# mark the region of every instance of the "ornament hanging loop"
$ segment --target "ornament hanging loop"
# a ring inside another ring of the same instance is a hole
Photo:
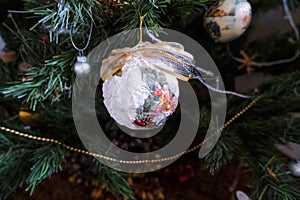
[[[139,22],[140,20],[139,25],[139,35],[140,33],[139,38],[139,43],[140,43],[144,42],[142,40],[142,33],[143,35],[142,28],[143,21],[144,17],[148,14],[147,13],[142,16],[140,12],[139,13]]]
[[[90,42],[92,33],[93,25],[93,23],[91,19],[90,30],[86,44],[83,48],[78,48],[74,42],[73,40],[72,33],[73,27],[71,27],[70,32],[70,39],[72,44],[75,49],[79,52],[77,57],[77,61],[74,66],[74,70],[77,75],[80,76],[84,77],[89,74],[90,70],[90,66],[88,62],[87,63],[87,58],[84,54],[84,50],[86,50]]]
[[[70,33],[69,31],[70,37],[70,39],[73,47],[78,51],[79,51],[79,55],[83,55],[83,51],[86,50],[90,42],[93,28],[93,24],[92,19],[90,25],[90,30],[86,44],[83,48],[78,48],[74,42],[72,35],[73,29],[73,27],[70,28]]]

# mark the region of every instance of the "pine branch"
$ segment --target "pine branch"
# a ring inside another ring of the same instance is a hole
[[[6,97],[11,96],[20,99],[24,99],[23,103],[30,103],[30,107],[35,111],[38,105],[38,104],[47,101],[51,103],[57,102],[65,93],[65,85],[70,85],[70,76],[68,71],[75,61],[76,55],[75,51],[70,50],[70,44],[66,45],[63,40],[58,46],[46,40],[42,40],[42,36],[34,32],[27,31],[22,29],[15,23],[12,17],[12,21],[15,25],[16,31],[7,26],[20,42],[19,51],[22,61],[23,62],[28,62],[33,66],[24,72],[20,72],[20,77],[14,81],[9,83],[4,88],[0,88],[2,95],[3,93]]]
[[[252,184],[254,188],[253,199],[286,199],[290,200],[299,199],[300,194],[299,183],[295,177],[291,176],[288,172],[288,162],[279,153],[275,147],[275,144],[284,144],[290,142],[300,142],[300,137],[299,133],[300,127],[300,119],[292,117],[289,112],[299,112],[300,108],[300,71],[294,71],[296,72],[284,74],[275,78],[268,83],[258,88],[259,93],[265,95],[258,101],[253,108],[240,117],[238,120],[222,133],[220,139],[213,150],[206,158],[206,167],[213,173],[229,161],[236,155],[236,150],[241,147],[238,155],[243,156],[250,165],[253,172],[253,180]],[[232,115],[239,111],[247,105],[247,101],[236,98],[231,99],[228,113]]]
[[[292,9],[299,8],[300,4],[300,0],[289,0],[288,3],[289,5]]]
[[[120,172],[114,170],[105,165],[102,164],[99,160],[95,159],[93,159],[97,172],[98,172],[97,179],[101,181],[104,185],[106,190],[112,193],[116,198],[121,199],[125,198],[126,199],[130,200],[134,200],[135,198],[132,192],[129,184],[126,178],[127,176],[124,174]]]
[[[0,182],[0,194],[2,194],[1,199],[5,199],[19,188],[26,186],[26,191],[30,191],[31,195],[34,191],[35,187],[43,180],[51,176],[52,174],[62,170],[61,164],[67,152],[59,146],[29,139],[12,135],[7,135],[7,133],[1,131],[0,136]],[[94,165],[91,172],[96,173],[97,178],[105,188],[119,199],[135,199],[125,175],[115,170],[104,165],[98,160],[94,158],[90,159]],[[36,135],[36,133],[29,131],[31,135]],[[15,131],[21,128],[14,127]]]
[[[265,158],[264,162],[260,161],[252,163],[254,167],[254,165],[259,165],[255,168],[253,168],[253,184],[255,187],[253,192],[251,196],[254,199],[260,199],[258,200],[267,199],[281,200],[284,199],[291,200],[295,200],[300,198],[300,191],[299,193],[300,186],[299,182],[287,172],[288,171],[288,167],[285,159],[273,152],[268,152],[270,156]]]
[[[35,187],[43,180],[51,176],[51,175],[60,171],[62,171],[61,163],[63,159],[65,154],[65,150],[55,147],[52,146],[54,145],[47,145],[38,149],[33,152],[32,157],[29,161],[30,162],[34,163],[34,164],[31,168],[31,172],[26,181],[28,185],[26,189],[26,191],[30,191],[31,195],[34,191]]]
[[[46,67],[32,69],[30,72],[26,73],[25,81],[14,82],[12,86],[7,87],[1,89],[1,93],[8,97],[10,96],[19,98],[24,98],[24,103],[30,103],[30,108],[36,111],[38,104],[49,99],[51,103],[58,101],[64,94],[65,90],[65,86],[68,81],[62,74],[65,73],[65,69],[74,61],[73,52],[69,51],[53,57],[53,59],[46,61]]]
[[[72,86],[73,82],[73,72],[72,70],[77,54],[69,39],[71,33],[77,46],[84,46],[86,41],[82,39],[82,35],[86,35],[86,29],[90,29],[90,23],[95,23],[95,34],[100,37],[96,39],[92,39],[91,47],[95,46],[101,40],[108,36],[112,20],[116,19],[116,23],[120,23],[124,30],[129,30],[137,27],[139,23],[139,15],[146,14],[143,24],[147,27],[152,27],[159,29],[163,24],[161,20],[168,9],[173,12],[176,5],[178,9],[175,13],[180,13],[181,17],[190,16],[193,12],[188,11],[192,8],[196,11],[199,7],[204,5],[205,0],[199,2],[195,1],[187,0],[180,3],[176,1],[172,2],[170,0],[160,1],[152,1],[139,0],[133,1],[129,4],[125,4],[110,8],[106,5],[93,0],[85,1],[76,0],[78,1],[63,0],[56,3],[50,1],[39,2],[28,0],[24,0],[26,10],[22,11],[10,11],[13,13],[20,13],[32,16],[31,20],[33,24],[29,31],[24,29],[11,18],[14,28],[5,25],[15,37],[19,44],[19,54],[23,62],[30,63],[33,67],[27,71],[21,80],[17,80],[2,88],[0,92],[7,97],[15,97],[19,99],[23,99],[23,103],[29,103],[31,109],[36,110],[39,105],[52,104],[58,102],[62,97],[66,96],[65,86]],[[43,39],[48,31],[49,40]],[[117,25],[113,33],[119,30]],[[115,11],[122,8],[122,12]]]
[[[25,2],[25,6],[26,10],[22,11],[10,11],[16,13],[25,13],[34,14],[36,17],[41,16],[37,18],[38,21],[29,29],[31,30],[35,29],[41,25],[48,29],[49,34],[50,38],[50,42],[58,41],[58,34],[69,30],[73,27],[84,27],[94,21],[91,8],[96,8],[95,1],[91,0],[85,1],[80,1],[78,0],[74,1],[62,0],[58,2],[51,2],[47,1],[43,3],[44,2],[36,2],[29,0],[22,0]]]
[[[232,159],[238,155],[241,144],[241,140],[237,134],[236,133],[237,130],[232,130],[230,127],[228,131],[227,129],[221,133],[223,134],[213,150],[209,153],[209,155],[205,157],[205,160],[204,167],[209,170],[210,174],[214,175],[215,173],[219,171],[221,167],[230,163],[231,163]]]
[[[61,162],[63,161],[65,152],[60,148],[51,144],[47,145],[33,141],[24,140],[23,138],[18,138],[4,135],[6,134],[1,131],[0,138],[0,199],[4,199],[21,187],[26,186],[26,190],[30,190],[31,195],[32,194],[37,184],[41,182],[44,179],[49,177],[53,174],[61,170]]]
[[[0,86],[6,83],[7,82],[12,81],[14,79],[16,71],[12,65],[13,64],[5,63],[0,59]]]
[[[204,7],[216,1],[217,0],[202,0],[198,1],[192,0],[186,0],[180,1],[172,0],[168,6],[164,10],[165,14],[162,18],[163,23],[168,27],[178,27],[179,23],[182,27],[188,19],[189,18],[201,13],[201,11],[204,11]]]
[[[136,0],[128,4],[119,4],[125,12],[121,15],[117,21],[119,23],[130,21],[123,26],[122,30],[130,30],[138,27],[139,23],[139,16],[145,15],[143,22],[144,27],[150,27],[158,32],[161,28],[166,26],[169,27],[175,23],[173,22],[184,22],[187,18],[200,11],[204,6],[213,2],[213,0],[203,0],[199,1],[193,0],[185,0],[181,1],[169,0],[160,1],[150,0]]]

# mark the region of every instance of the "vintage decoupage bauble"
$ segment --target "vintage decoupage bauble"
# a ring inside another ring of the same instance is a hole
[[[228,42],[233,40],[237,38],[244,33],[244,32],[249,25],[251,20],[251,6],[247,0],[224,0],[218,2],[210,7],[205,14],[204,19],[204,25],[210,36],[212,38],[217,42]]]
[[[150,129],[160,127],[175,110],[178,103],[179,90],[178,81],[176,77],[159,69],[159,66],[166,69],[163,53],[159,54],[159,49],[162,50],[162,46],[149,43],[141,43],[132,48],[126,47],[127,48],[113,50],[112,55],[103,61],[101,69],[101,76],[104,81],[102,90],[103,90],[104,103],[112,118],[118,123],[132,129]],[[172,47],[164,43],[164,47],[169,48],[170,52]],[[157,55],[153,55],[151,52],[152,49],[156,50]],[[171,71],[173,69],[169,66]]]

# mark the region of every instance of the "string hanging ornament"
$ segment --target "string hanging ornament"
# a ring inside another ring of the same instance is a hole
[[[144,16],[140,15],[139,40],[138,44],[132,47],[126,47],[118,49],[113,49],[108,57],[102,61],[100,72],[100,76],[104,82],[102,90],[103,90],[104,103],[112,118],[118,123],[131,129],[150,129],[157,128],[163,125],[166,121],[175,111],[178,104],[179,91],[178,80],[188,81],[194,79],[199,81],[209,89],[216,92],[235,95],[246,98],[250,97],[244,95],[229,91],[219,89],[210,85],[202,78],[201,73],[216,78],[213,73],[197,66],[196,66],[193,55],[184,50],[184,46],[181,43],[160,41],[148,32],[148,35],[156,42],[144,42],[142,37],[143,31],[142,26]]]
[[[85,77],[86,76],[90,73],[91,69],[90,65],[87,61],[87,57],[84,54],[84,52],[87,48],[90,42],[93,28],[93,24],[91,20],[90,26],[90,30],[87,41],[84,47],[82,48],[77,47],[73,39],[72,34],[73,32],[73,28],[71,28],[69,32],[70,36],[70,39],[73,46],[78,52],[79,50],[79,54],[77,57],[77,61],[74,66],[74,70],[77,76],[81,77]]]

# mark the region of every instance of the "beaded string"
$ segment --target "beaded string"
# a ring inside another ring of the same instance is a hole
[[[223,129],[229,125],[239,117],[247,111],[261,98],[262,98],[262,94],[251,101],[253,102],[250,103],[242,110],[235,115],[215,132],[212,136],[207,138],[197,145],[187,150],[174,155],[169,157],[156,159],[144,160],[138,160],[140,161],[132,160],[121,160],[111,157],[96,153],[94,153],[67,145],[60,141],[54,139],[41,137],[28,134],[5,127],[1,126],[0,125],[0,130],[16,135],[26,138],[38,141],[46,142],[55,144],[59,145],[68,150],[83,154],[92,156],[110,161],[116,162],[119,163],[132,164],[153,163],[168,161],[175,159],[185,154],[191,153],[201,147],[201,146],[215,135],[222,131]]]

